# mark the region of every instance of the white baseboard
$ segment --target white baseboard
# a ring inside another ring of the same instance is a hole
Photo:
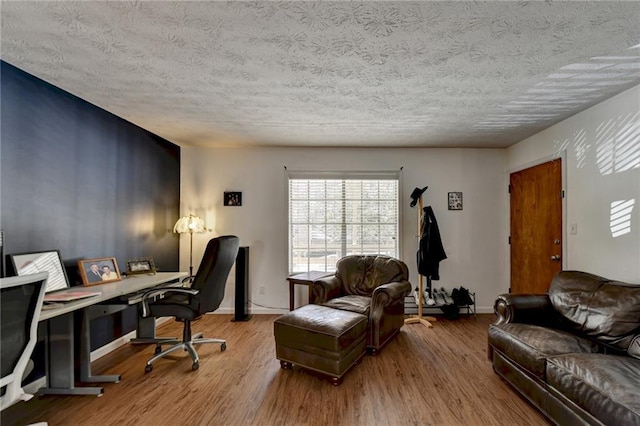
[[[137,333],[135,330],[91,352],[90,357],[90,361],[92,362],[128,343],[133,339],[137,337]],[[168,317],[163,318],[156,319],[156,326],[160,325],[172,319]]]
[[[132,339],[136,337],[136,332],[135,330],[103,346],[91,352],[90,358],[91,362],[95,361],[105,355],[126,344]]]

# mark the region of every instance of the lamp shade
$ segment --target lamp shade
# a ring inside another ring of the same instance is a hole
[[[189,216],[185,216],[180,218],[176,223],[173,230],[174,233],[201,233],[205,232],[205,227],[203,219],[197,216],[190,214]]]

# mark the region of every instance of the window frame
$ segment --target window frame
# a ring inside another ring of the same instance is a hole
[[[396,225],[397,257],[402,259],[402,218],[403,212],[402,208],[403,204],[402,195],[402,175],[401,170],[384,171],[307,171],[289,170],[285,168],[286,215],[286,226],[287,230],[286,247],[286,267],[289,275],[300,272],[294,272],[291,252],[293,251],[292,242],[292,231],[291,204],[290,181],[296,179],[313,180],[392,180],[397,182],[397,221]]]

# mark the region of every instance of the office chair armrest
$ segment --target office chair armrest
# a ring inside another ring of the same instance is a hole
[[[189,288],[177,287],[157,287],[146,292],[142,296],[142,317],[149,317],[149,300],[152,299],[160,295],[164,295],[170,293],[178,293],[187,294],[193,296],[199,293],[199,290]]]

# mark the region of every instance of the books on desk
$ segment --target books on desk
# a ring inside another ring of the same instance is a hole
[[[62,292],[52,293],[44,295],[44,302],[69,302],[95,296],[101,295],[101,292],[97,291],[89,292],[91,291],[64,291]]]

